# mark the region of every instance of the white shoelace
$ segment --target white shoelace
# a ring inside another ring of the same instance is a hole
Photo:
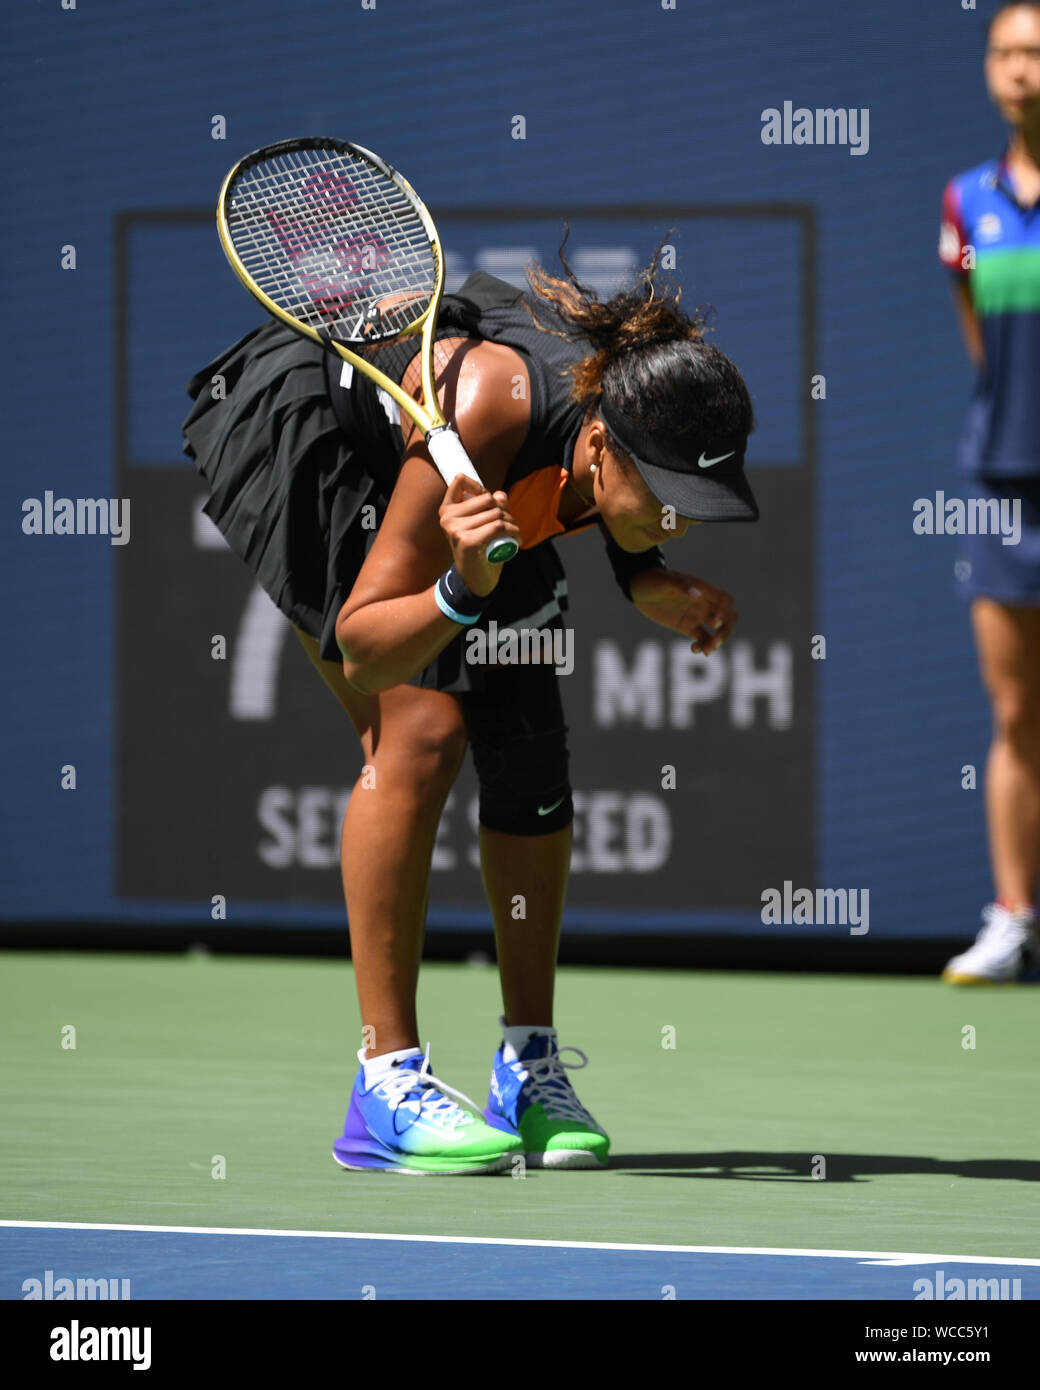
[[[578,1100],[566,1075],[566,1070],[584,1068],[588,1063],[587,1055],[577,1047],[567,1046],[543,1058],[515,1062],[511,1064],[519,1077],[525,1072],[533,1083],[530,1094],[532,1103],[541,1103],[547,1117],[578,1121],[598,1129],[595,1122]],[[582,1059],[579,1063],[565,1063],[560,1055],[564,1050],[575,1053]]]
[[[479,1113],[476,1104],[462,1092],[456,1090],[434,1076],[430,1069],[428,1042],[422,1066],[418,1071],[408,1068],[393,1067],[377,1084],[376,1090],[387,1099],[393,1111],[402,1108],[410,1110],[442,1128],[454,1130],[475,1122]],[[407,1100],[408,1093],[420,1088],[423,1094],[420,1099]],[[452,1095],[465,1104],[473,1113],[469,1113],[453,1100]]]

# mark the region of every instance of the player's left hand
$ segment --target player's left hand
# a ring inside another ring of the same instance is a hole
[[[643,615],[651,620],[692,639],[691,650],[710,655],[727,640],[738,619],[731,595],[695,576],[667,569],[650,569],[635,574],[630,581],[630,589],[635,605]]]

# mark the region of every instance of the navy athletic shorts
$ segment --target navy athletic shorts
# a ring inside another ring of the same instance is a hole
[[[983,597],[1011,606],[1040,605],[1040,478],[979,479],[964,483],[964,499],[979,498],[997,502],[1005,519],[1013,520],[1016,508],[1020,519],[1020,535],[1017,544],[1005,544],[1001,533],[957,537],[957,556],[954,568],[956,593],[966,600]]]

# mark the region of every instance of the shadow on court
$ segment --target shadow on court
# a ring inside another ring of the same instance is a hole
[[[755,1151],[680,1154],[612,1154],[607,1167],[616,1170],[639,1169],[652,1171],[634,1172],[632,1176],[657,1176],[774,1181],[778,1180],[812,1182],[813,1155],[806,1153]],[[952,1175],[965,1178],[1031,1181],[1040,1181],[1040,1161],[993,1159],[939,1159],[901,1155],[829,1154],[825,1156],[827,1183],[868,1181],[871,1175],[912,1174]]]

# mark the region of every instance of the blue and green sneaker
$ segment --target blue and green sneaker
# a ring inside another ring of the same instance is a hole
[[[430,1071],[428,1044],[425,1054],[396,1061],[390,1070],[370,1087],[365,1085],[364,1048],[357,1053],[362,1068],[355,1080],[343,1134],[333,1145],[333,1158],[342,1168],[420,1174],[467,1174],[496,1173],[510,1168],[511,1156],[523,1153],[522,1139],[485,1124],[475,1103],[434,1076]]]
[[[606,1168],[610,1139],[577,1099],[565,1069],[583,1068],[589,1060],[579,1048],[567,1047],[561,1050],[576,1053],[582,1060],[578,1063],[563,1062],[554,1029],[551,1034],[532,1033],[515,1061],[505,1062],[503,1055],[504,1042],[496,1052],[491,1077],[489,1099],[483,1115],[489,1125],[507,1134],[521,1135],[526,1163],[533,1168]]]

